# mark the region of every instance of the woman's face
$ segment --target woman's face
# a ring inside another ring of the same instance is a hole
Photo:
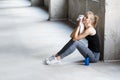
[[[91,24],[92,25],[94,21],[93,22],[94,16],[92,14],[88,14],[84,17],[83,22],[86,26],[89,24]]]

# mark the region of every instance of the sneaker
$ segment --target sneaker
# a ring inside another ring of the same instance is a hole
[[[50,57],[45,59],[45,63],[48,65],[56,64],[60,64],[61,62],[62,61],[58,60],[57,59],[54,55]]]

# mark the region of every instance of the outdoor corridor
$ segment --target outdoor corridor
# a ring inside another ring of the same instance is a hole
[[[84,59],[77,50],[72,54],[64,59],[63,60],[61,65],[45,65],[43,64],[43,60],[53,54],[56,54],[70,39],[70,35],[73,29],[73,25],[70,22],[66,21],[48,21],[48,16],[49,18],[48,12],[42,8],[35,7],[31,7],[27,6],[28,7],[10,8],[1,8],[1,4],[0,6],[0,80],[120,80],[120,64],[119,62],[113,63],[107,63],[101,62],[95,63],[91,63],[90,66],[85,66],[83,61]]]

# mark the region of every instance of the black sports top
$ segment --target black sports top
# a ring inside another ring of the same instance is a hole
[[[100,49],[99,38],[97,34],[96,34],[92,36],[88,35],[86,38],[88,41],[88,48],[93,51],[96,52],[100,52]]]

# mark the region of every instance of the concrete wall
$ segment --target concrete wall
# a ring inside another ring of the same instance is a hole
[[[76,18],[77,18],[79,14],[84,14],[85,12],[90,10],[91,11],[92,11],[99,16],[100,19],[99,20],[97,28],[97,32],[99,36],[100,40],[101,47],[100,45],[101,49],[101,59],[105,58],[104,57],[104,53],[103,55],[104,49],[104,25],[105,11],[105,4],[104,6],[105,2],[104,0],[69,0],[69,5],[68,3],[69,7],[69,20],[75,23],[76,23]]]
[[[107,60],[120,60],[120,25],[119,27],[120,23],[120,1],[116,0],[112,1],[114,0],[106,0],[106,6],[105,21],[105,41],[104,48],[105,46],[104,51],[104,59]]]
[[[49,4],[50,0],[44,0],[44,5],[48,10],[49,8]]]
[[[31,5],[34,6],[44,6],[44,0],[31,0]]]
[[[69,6],[68,10],[69,8],[68,12],[69,10],[68,14],[68,17],[70,21],[76,22],[76,20],[79,14],[84,14],[86,11],[86,0],[69,0],[68,3],[69,1],[68,8]]]
[[[68,16],[68,0],[50,0],[50,5],[49,12],[49,16],[51,20],[64,19],[66,19]]]

